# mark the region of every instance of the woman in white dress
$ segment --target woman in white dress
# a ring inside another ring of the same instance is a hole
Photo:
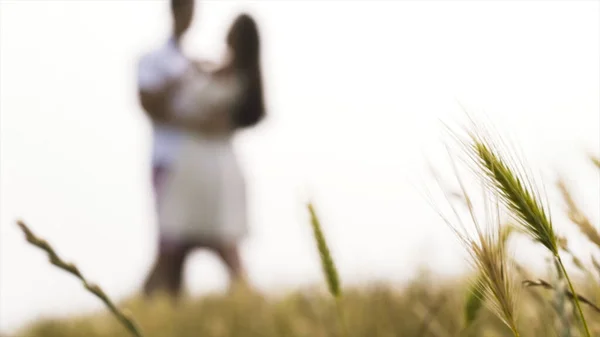
[[[242,14],[235,20],[226,39],[230,54],[229,61],[220,69],[209,74],[191,75],[182,82],[175,95],[168,122],[182,130],[178,153],[165,180],[158,213],[162,239],[159,256],[147,288],[165,287],[173,295],[178,295],[181,288],[183,269],[186,257],[194,248],[205,248],[215,251],[226,265],[233,283],[244,281],[244,274],[239,255],[238,244],[248,234],[245,180],[236,158],[232,140],[237,130],[253,126],[260,122],[265,114],[259,56],[259,35],[255,21],[248,15]],[[147,294],[154,289],[147,289]]]

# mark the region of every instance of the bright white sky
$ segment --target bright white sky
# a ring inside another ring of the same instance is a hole
[[[600,153],[600,1],[254,1],[204,1],[199,4],[195,23],[185,42],[190,56],[218,58],[225,30],[237,12],[244,9],[256,16],[263,38],[263,57],[269,120],[260,127],[239,136],[237,146],[250,183],[252,235],[242,248],[252,282],[263,290],[323,282],[303,204],[308,192],[315,200],[344,282],[353,284],[374,280],[407,280],[423,265],[447,275],[465,271],[462,250],[424,199],[422,182],[427,181],[426,158],[451,177],[441,144],[444,139],[440,120],[452,123],[465,120],[459,102],[472,113],[489,119],[502,134],[516,141],[535,171],[543,172],[552,201],[555,172],[570,174],[577,195],[591,218],[599,223],[599,174],[586,161],[586,152]],[[167,1],[0,1],[0,156],[0,329],[11,329],[40,315],[64,315],[102,307],[71,277],[51,267],[42,254],[26,244],[13,222],[20,217],[115,298],[122,299],[139,288],[154,256],[155,230],[148,185],[149,125],[135,101],[135,63],[140,54],[166,39],[169,25]],[[185,280],[193,294],[224,288],[227,275],[216,259],[203,252],[191,258]],[[578,235],[571,236],[575,245],[586,242]],[[560,207],[553,212],[560,221]]]

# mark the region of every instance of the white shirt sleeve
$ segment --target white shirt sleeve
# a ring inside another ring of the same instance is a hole
[[[163,75],[158,63],[151,53],[141,58],[138,64],[138,86],[141,90],[150,91],[157,91],[161,90],[165,83],[164,75]]]
[[[180,78],[185,75],[190,68],[190,61],[183,55],[171,45],[169,45],[163,49],[161,54],[164,76],[170,79],[176,79]]]
[[[177,49],[170,43],[167,44],[152,52],[143,56],[140,60],[138,66],[138,85],[140,89],[151,91],[160,91],[169,81],[173,81],[182,78],[190,68],[190,61]]]

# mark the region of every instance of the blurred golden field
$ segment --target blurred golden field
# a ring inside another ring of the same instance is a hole
[[[397,290],[391,285],[375,285],[360,289],[346,290],[342,302],[343,315],[347,330],[340,325],[336,311],[335,304],[325,291],[313,289],[275,297],[270,297],[246,291],[240,291],[227,295],[217,295],[184,300],[176,310],[167,298],[159,298],[149,301],[134,299],[124,302],[122,306],[131,310],[146,336],[155,337],[186,336],[203,336],[210,337],[225,336],[256,337],[283,336],[323,337],[328,336],[413,336],[433,337],[458,336],[511,336],[511,332],[490,312],[482,308],[471,327],[465,330],[465,303],[469,289],[467,280],[441,280],[429,275],[424,275],[407,286]],[[92,316],[58,320],[41,321],[21,331],[17,336],[28,337],[78,337],[82,336],[99,337],[125,337],[131,335],[108,313],[100,313]],[[519,305],[519,324],[523,336],[554,336],[558,322],[556,314],[550,306],[551,292],[540,289],[532,289],[523,292]],[[585,310],[595,336],[600,335],[600,314]]]
[[[121,303],[113,303],[100,287],[88,281],[76,266],[62,260],[46,240],[36,236],[24,223],[18,222],[29,243],[47,252],[52,264],[79,278],[87,290],[105,303],[110,310],[86,316],[63,319],[45,319],[23,328],[15,337],[40,337],[199,336],[264,336],[348,337],[361,336],[404,336],[427,337],[474,336],[558,336],[563,337],[600,336],[600,264],[594,250],[589,258],[576,256],[570,248],[567,239],[555,230],[548,205],[519,159],[489,137],[487,132],[474,128],[459,143],[472,170],[488,193],[477,199],[472,198],[456,169],[458,190],[437,180],[451,204],[451,196],[458,197],[461,210],[452,206],[453,214],[440,214],[467,251],[473,274],[454,279],[436,277],[435,273],[424,273],[404,286],[389,284],[373,284],[357,288],[346,288],[340,280],[317,214],[312,204],[308,205],[316,247],[319,252],[326,286],[299,290],[286,294],[260,293],[244,286],[233,286],[229,293],[198,298],[184,297],[177,302],[165,295],[150,299],[132,298]],[[565,181],[559,179],[554,186],[560,193],[565,211],[572,224],[583,234],[594,249],[600,248],[600,231],[578,206]],[[547,269],[544,273],[528,271],[506,248],[512,236],[521,236],[541,246],[547,252],[539,258],[547,260]],[[484,219],[478,219],[476,205],[481,198],[485,202]],[[600,170],[599,157],[591,156],[591,164]],[[466,213],[468,220],[461,219],[460,213]],[[502,209],[509,217],[500,216]]]

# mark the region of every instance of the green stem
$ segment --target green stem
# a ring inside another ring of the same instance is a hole
[[[573,300],[575,303],[577,309],[587,337],[591,337],[591,335],[585,318],[578,299],[573,285],[568,274],[560,256],[556,253],[555,257],[560,267],[561,271],[565,277],[571,292],[573,295]]]
[[[342,307],[341,298],[342,297],[336,297],[335,299],[336,305],[336,309],[338,317],[338,319],[340,323],[342,331],[344,337],[348,337],[349,335],[349,331],[346,322]]]

